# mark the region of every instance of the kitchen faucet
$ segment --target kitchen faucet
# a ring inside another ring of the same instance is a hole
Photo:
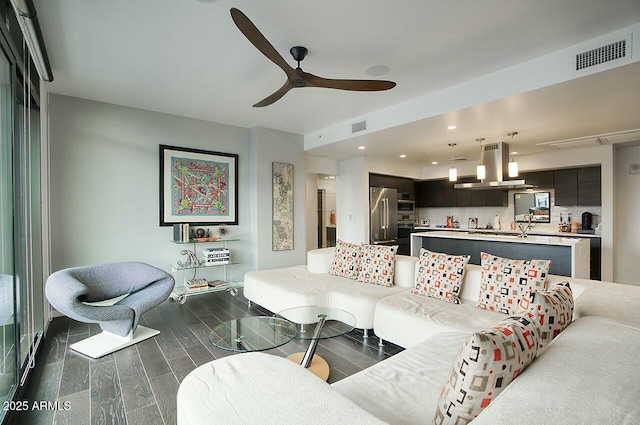
[[[525,238],[529,237],[528,236],[526,232],[533,227],[535,223],[532,222],[532,214],[528,214],[524,215],[526,222],[526,226],[523,226],[523,222],[518,225],[518,229],[520,230],[520,234],[518,234],[518,237]]]

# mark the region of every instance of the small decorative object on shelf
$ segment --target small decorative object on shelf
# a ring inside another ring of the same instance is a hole
[[[218,228],[218,233],[221,239],[223,239],[228,238],[230,233],[229,228],[225,225],[220,225]]]
[[[177,263],[179,267],[192,267],[198,266],[203,264],[204,262],[199,260],[193,251],[184,249],[186,250],[181,250],[181,254],[187,256],[187,260],[183,262],[182,261],[178,261]]]

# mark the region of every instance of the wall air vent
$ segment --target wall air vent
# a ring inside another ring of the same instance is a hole
[[[366,130],[366,120],[352,124],[352,133],[360,132],[361,131]]]
[[[597,72],[606,69],[612,68],[629,62],[631,58],[632,47],[631,49],[632,34],[629,34],[625,37],[620,39],[610,41],[605,44],[601,44],[594,48],[576,53],[573,60],[574,72],[578,74]]]

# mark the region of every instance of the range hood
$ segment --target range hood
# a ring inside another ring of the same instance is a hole
[[[509,145],[503,141],[498,143],[482,145],[482,150],[480,163],[484,165],[486,170],[486,178],[480,182],[455,184],[453,188],[460,189],[482,190],[489,189],[498,189],[502,190],[513,189],[524,189],[533,187],[532,185],[526,184],[525,180],[508,180]]]

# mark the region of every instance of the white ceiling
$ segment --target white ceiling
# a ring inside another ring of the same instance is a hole
[[[55,78],[48,88],[55,93],[245,127],[259,126],[305,134],[481,76],[576,44],[640,22],[640,0],[437,1],[433,0],[327,0],[320,2],[293,0],[94,0],[34,0]],[[389,158],[405,152],[413,163],[447,160],[450,154],[446,145],[451,136],[442,130],[453,117],[466,123],[456,137],[461,143],[456,156],[474,155],[476,137],[506,139],[506,131],[519,131],[514,142],[523,153],[534,151],[535,143],[640,128],[640,65],[634,64],[576,80],[368,135],[366,141],[358,138],[312,150],[316,153],[337,158],[353,156],[353,146],[368,141],[367,154]],[[294,45],[304,45],[310,52],[302,64],[303,70],[328,78],[370,78],[364,71],[374,65],[388,65],[392,70],[382,78],[397,82],[397,87],[387,92],[368,93],[309,88],[293,90],[273,105],[259,109],[251,106],[283,85],[284,73],[256,50],[235,27],[228,12],[232,6],[243,11],[291,65],[295,65],[287,50]],[[426,140],[434,148],[424,149]]]

